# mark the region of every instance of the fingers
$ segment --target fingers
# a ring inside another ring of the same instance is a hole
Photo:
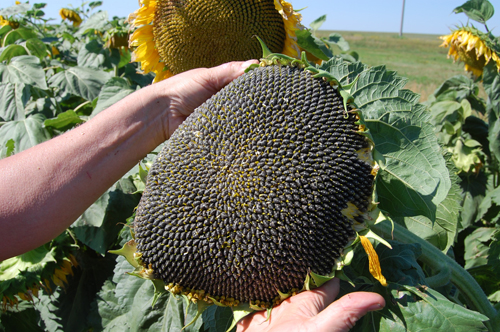
[[[297,307],[301,309],[301,311],[311,317],[315,316],[333,302],[337,296],[339,291],[339,279],[335,278],[324,284],[320,287],[313,290],[301,293],[288,299],[289,303],[289,307]]]
[[[209,69],[203,78],[209,86],[212,91],[218,91],[233,80],[243,74],[245,69],[252,64],[258,63],[258,60],[250,60],[245,62],[232,62],[228,63],[215,67]]]
[[[385,305],[385,299],[380,295],[375,293],[365,292],[355,292],[346,295],[334,302],[321,312],[314,318],[314,323],[317,327],[318,331],[347,332],[354,326],[356,322],[368,312],[382,309]],[[336,317],[338,319],[332,319],[332,317]]]

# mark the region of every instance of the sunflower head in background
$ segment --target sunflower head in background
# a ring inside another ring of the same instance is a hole
[[[10,18],[4,18],[4,17],[0,15],[0,27],[6,26],[8,25],[15,29],[19,28],[19,22]]]
[[[219,1],[205,0],[140,0],[141,7],[129,16],[129,21],[136,30],[130,37],[130,46],[135,47],[132,61],[140,62],[144,73],[152,72],[156,74],[154,83],[181,72],[200,67],[211,67],[230,61],[257,59],[262,55],[260,44],[254,36],[262,38],[272,52],[281,53],[297,58],[301,56],[296,40],[295,31],[305,28],[300,24],[301,15],[295,12],[291,4],[283,0],[223,0]]]
[[[18,256],[10,258],[0,262],[0,312],[8,310],[16,307],[20,301],[27,301],[34,302],[41,288],[47,294],[52,294],[52,287],[58,286],[64,288],[68,282],[67,277],[73,274],[73,268],[78,266],[78,262],[73,254],[77,248],[68,232],[65,232],[55,239],[48,243],[35,249]]]
[[[61,8],[59,12],[60,15],[63,20],[67,19],[68,21],[72,22],[74,27],[78,27],[82,22],[82,20],[81,18],[77,12],[73,10],[65,8]]]
[[[465,71],[472,73],[476,77],[482,77],[483,69],[490,61],[494,61],[498,70],[500,70],[500,56],[498,48],[488,35],[471,26],[464,26],[456,29],[449,35],[439,37],[443,40],[442,47],[449,47],[448,57],[453,57],[456,62],[458,60],[464,63],[465,67]]]

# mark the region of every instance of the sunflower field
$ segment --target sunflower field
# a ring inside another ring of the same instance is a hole
[[[309,271],[302,290],[314,288],[334,277],[341,279],[341,296],[356,291],[378,292],[387,300],[385,309],[365,315],[351,331],[500,331],[500,42],[486,24],[495,11],[489,0],[470,0],[453,10],[468,15],[469,24],[455,27],[448,36],[441,37],[451,59],[464,68],[464,74],[449,78],[425,101],[404,86],[408,81],[383,65],[368,67],[339,33],[321,39],[315,36],[325,17],[315,20],[308,29],[301,25],[301,15],[286,1],[222,1],[230,4],[248,2],[244,8],[232,7],[231,11],[243,11],[252,24],[229,20],[220,5],[203,7],[203,28],[194,24],[187,29],[167,1],[141,0],[137,11],[128,18],[110,17],[98,1],[60,10],[61,22],[57,25],[46,20],[42,3],[20,3],[0,10],[0,158],[7,158],[81,125],[131,93],[191,68],[208,67],[234,60],[261,59],[275,64],[300,63],[306,70],[336,87],[347,105],[355,109],[371,143],[370,155],[376,174],[372,201],[367,211],[355,215],[354,234],[330,273],[321,276]],[[136,263],[133,227],[136,210],[145,189],[148,173],[162,145],[121,178],[81,215],[65,232],[47,244],[29,252],[0,262],[0,331],[189,331],[222,332],[232,330],[239,319],[257,310],[273,311],[266,306],[211,298],[195,299],[146,274],[148,268]],[[194,9],[201,6],[197,0],[175,1],[192,23],[201,16]],[[211,10],[229,33],[220,43],[206,40],[223,28],[209,25]],[[201,36],[190,50],[191,35]],[[267,12],[272,23],[258,21]],[[254,35],[262,38],[269,49],[262,46]],[[254,3],[268,3],[259,9]]]

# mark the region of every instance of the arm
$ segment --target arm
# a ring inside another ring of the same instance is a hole
[[[168,138],[185,118],[198,106],[235,78],[239,76],[250,63],[234,62],[210,69],[198,69],[186,72],[159,83],[149,86],[134,93],[102,112],[86,123],[66,133],[34,147],[0,161],[0,261],[33,249],[49,241],[64,231],[68,227],[98,198],[112,185],[151,151]]]

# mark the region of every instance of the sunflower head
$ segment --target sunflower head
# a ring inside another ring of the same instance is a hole
[[[73,275],[73,268],[78,265],[77,261],[72,253],[75,247],[70,236],[65,232],[57,238],[45,245],[33,250],[19,256],[13,257],[0,262],[0,304],[3,311],[15,306],[22,300],[33,302],[35,296],[36,298],[40,289],[44,289],[48,294],[52,294],[52,286],[58,286],[63,287],[68,283],[67,278],[68,275]]]
[[[74,27],[78,27],[82,22],[82,20],[78,13],[73,10],[65,8],[61,8],[59,12],[60,15],[63,20],[67,19],[68,21],[72,22]]]
[[[129,16],[129,22],[137,28],[130,38],[130,46],[135,47],[133,61],[141,62],[141,68],[145,73],[152,72],[156,74],[155,82],[190,69],[202,67],[212,67],[230,61],[256,59],[261,56],[261,48],[255,36],[261,37],[273,52],[285,54],[296,58],[300,57],[295,32],[303,27],[300,23],[301,15],[295,12],[291,4],[283,0],[249,0],[245,1],[233,0],[212,1],[204,0],[186,0],[182,1],[166,0],[140,0],[141,7]]]
[[[123,50],[121,49],[128,49],[129,44],[128,43],[129,36],[128,32],[118,31],[108,31],[107,37],[106,46],[107,48]]]
[[[0,15],[0,25],[1,27],[9,25],[10,26],[14,29],[20,28],[19,27],[19,22],[18,22],[15,20],[11,19],[7,19]]]
[[[468,26],[464,26],[456,29],[449,35],[439,37],[443,40],[442,47],[449,47],[448,57],[453,57],[455,62],[458,60],[464,63],[464,69],[477,77],[481,77],[482,75],[484,66],[490,62],[491,60],[495,62],[498,70],[500,70],[500,54],[491,40],[488,35],[485,34],[473,27]]]

